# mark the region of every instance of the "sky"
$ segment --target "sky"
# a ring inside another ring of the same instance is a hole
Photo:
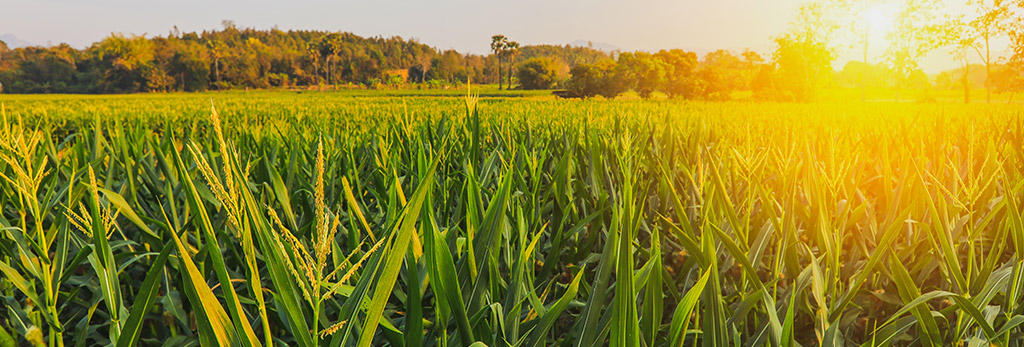
[[[564,44],[581,40],[607,44],[626,50],[655,50],[677,48],[705,52],[721,48],[735,50],[749,48],[767,55],[772,47],[772,38],[785,31],[802,0],[523,0],[516,1],[470,0],[363,0],[359,1],[269,0],[189,0],[167,1],[137,0],[0,0],[0,32],[39,45],[66,43],[82,48],[114,32],[127,34],[166,35],[176,26],[182,32],[219,29],[223,20],[232,20],[240,27],[344,31],[364,36],[397,36],[413,38],[440,49],[455,49],[461,52],[487,53],[490,35],[502,34],[523,44]],[[933,73],[958,66],[946,52],[935,52],[921,64],[926,72]],[[951,12],[963,11],[962,0],[944,0]],[[840,56],[838,67],[859,55],[847,53]]]

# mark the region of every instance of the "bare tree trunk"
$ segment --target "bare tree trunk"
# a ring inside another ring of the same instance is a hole
[[[515,59],[514,56],[511,55],[509,56],[507,76],[508,82],[506,86],[506,90],[511,90],[513,86],[512,83],[513,71],[512,73]]]
[[[217,89],[219,90],[221,89],[220,82],[221,82],[219,74],[219,58],[215,58],[215,77],[217,84]]]
[[[986,34],[985,40],[986,52],[986,58],[985,62],[986,66],[986,83],[985,81],[986,89],[986,102],[991,104],[991,60],[989,40],[989,35]]]
[[[501,61],[500,56],[497,56],[498,68],[498,74],[499,90],[502,90],[503,77],[502,74],[502,65]]]

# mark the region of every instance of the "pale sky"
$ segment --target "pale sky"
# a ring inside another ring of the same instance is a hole
[[[503,34],[523,44],[564,44],[579,40],[610,44],[625,50],[654,50],[672,48],[705,51],[721,48],[737,50],[747,47],[766,54],[772,47],[772,37],[784,32],[802,0],[524,0],[517,1],[425,0],[364,0],[358,1],[268,0],[185,0],[173,1],[121,0],[0,0],[0,34],[11,34],[20,39],[42,45],[66,42],[80,49],[114,32],[129,34],[166,35],[175,25],[183,32],[220,28],[222,20],[231,19],[240,27],[347,31],[363,36],[399,36],[418,39],[422,42],[441,49],[453,48],[461,52],[486,53],[489,48],[489,37],[494,34]],[[937,53],[925,60],[923,67],[930,73],[957,66],[946,53]],[[962,9],[962,0],[944,0],[954,12]],[[842,55],[841,60],[847,60],[858,55]]]

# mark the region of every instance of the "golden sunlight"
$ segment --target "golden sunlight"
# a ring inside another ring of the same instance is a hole
[[[865,29],[868,35],[873,41],[886,40],[889,33],[892,31],[898,10],[897,6],[892,3],[877,3],[865,9],[862,13],[862,20],[866,25]]]

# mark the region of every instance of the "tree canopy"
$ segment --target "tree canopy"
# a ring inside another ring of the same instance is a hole
[[[7,49],[6,45],[0,45],[0,82],[8,93],[116,93],[322,86],[374,86],[394,82],[394,76],[387,71],[406,70],[409,82],[437,85],[464,83],[498,83],[497,56],[465,54],[452,50],[439,50],[417,40],[398,37],[363,37],[347,32],[260,30],[239,27],[226,20],[221,30],[184,33],[174,30],[165,36],[148,37],[113,34],[83,49],[76,49],[68,45]],[[544,56],[557,62],[563,76],[578,62],[590,62],[608,56],[590,48],[563,46],[517,47],[507,46],[501,57],[509,70],[525,59]]]

